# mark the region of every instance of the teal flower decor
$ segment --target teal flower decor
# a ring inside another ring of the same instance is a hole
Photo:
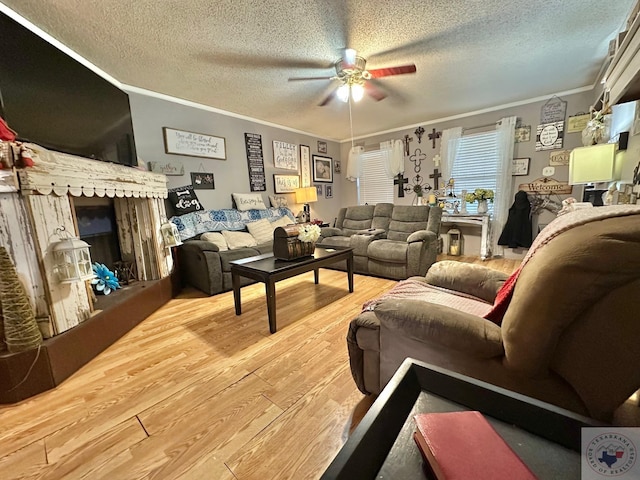
[[[95,262],[92,268],[96,278],[92,279],[91,282],[97,292],[106,295],[110,294],[112,290],[120,288],[119,282],[115,274],[108,269],[105,265]]]

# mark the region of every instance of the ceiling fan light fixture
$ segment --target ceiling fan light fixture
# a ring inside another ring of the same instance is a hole
[[[364,86],[361,84],[353,84],[351,87],[351,94],[354,101],[354,102],[358,102],[363,99],[364,93]]]
[[[348,102],[349,97],[350,89],[348,84],[344,84],[337,88],[336,94],[339,100],[343,102]]]

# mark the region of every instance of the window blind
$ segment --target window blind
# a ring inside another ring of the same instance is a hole
[[[459,146],[452,170],[452,176],[455,181],[455,191],[458,196],[463,189],[470,193],[477,188],[490,189],[497,193],[498,157],[498,131],[490,131],[461,137]],[[477,213],[478,202],[467,203],[467,211],[471,214]],[[493,213],[493,204],[488,201],[489,213]]]
[[[382,155],[379,150],[373,150],[361,154],[362,173],[358,181],[358,205],[382,203],[382,202],[393,203],[394,199],[394,189],[393,180],[388,178],[384,169]]]

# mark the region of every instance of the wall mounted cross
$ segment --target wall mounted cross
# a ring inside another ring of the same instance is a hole
[[[416,149],[413,155],[412,154],[409,158],[412,163],[414,163],[414,171],[418,174],[421,170],[421,162],[426,159],[426,154],[422,153],[420,149]]]
[[[441,131],[437,131],[435,130],[437,129],[433,128],[431,133],[428,136],[431,141],[432,139],[432,148],[435,149],[436,147],[436,139],[440,138],[442,133]]]
[[[434,173],[429,175],[429,179],[430,178],[434,179],[434,189],[437,190],[439,189],[439,178],[443,177],[441,176],[443,175],[439,172],[438,168],[434,168]]]
[[[403,196],[404,198],[404,184],[408,184],[408,179],[403,177],[403,173],[399,173],[401,174],[398,174],[396,179],[394,179],[394,185],[398,185],[398,197],[402,198]]]
[[[404,136],[404,140],[405,152],[405,156],[409,156],[410,154],[410,143],[413,139],[413,137],[410,137],[408,134]]]

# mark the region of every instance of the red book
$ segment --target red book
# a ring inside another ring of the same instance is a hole
[[[488,422],[480,412],[474,411],[418,414],[414,417],[417,427],[414,435],[414,439],[438,480],[528,480],[537,478]]]

